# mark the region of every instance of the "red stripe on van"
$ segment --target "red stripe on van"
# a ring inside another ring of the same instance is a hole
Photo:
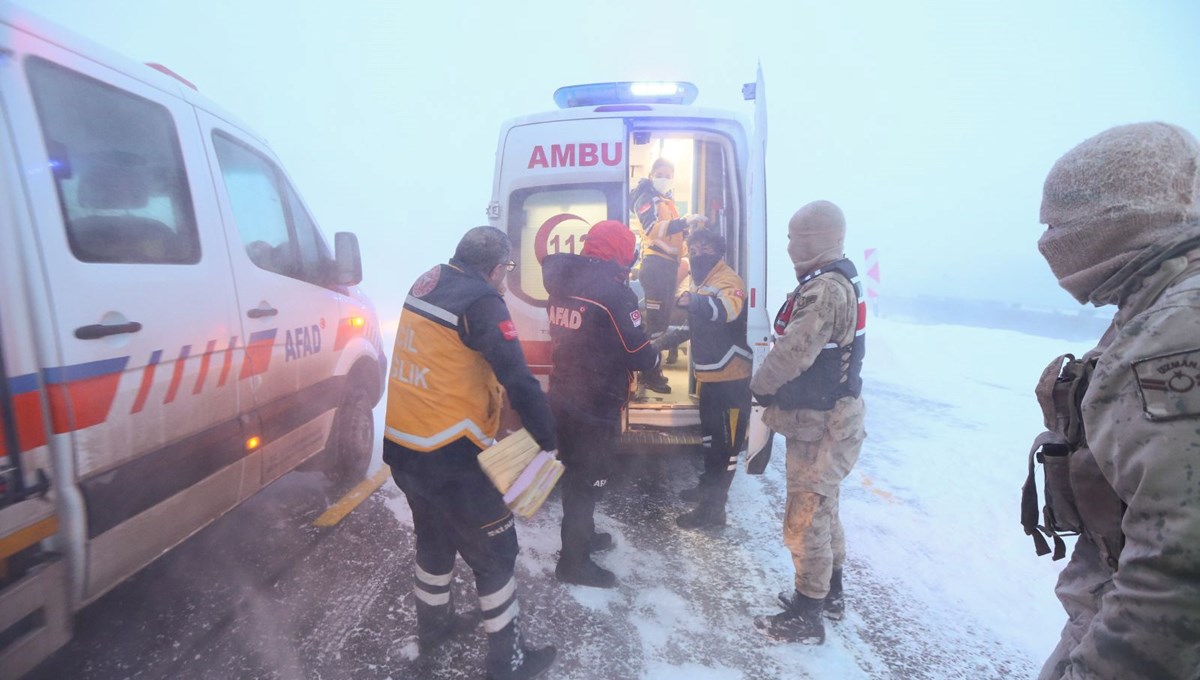
[[[198,395],[202,390],[207,374],[212,354],[216,344],[216,339],[209,341],[206,347],[205,352],[201,360],[201,364],[196,382],[192,392],[193,395]]]
[[[228,348],[224,353],[225,354],[221,371],[217,385],[219,388],[225,384],[231,368],[233,355],[237,346],[238,336],[233,336],[230,340]]]
[[[58,433],[81,429],[103,422],[107,417],[113,403],[120,378],[129,360],[127,356],[62,367],[43,369],[52,431]]]
[[[18,439],[18,445],[23,452],[45,445],[47,441],[39,392],[37,391],[14,396],[13,401]]]
[[[132,408],[130,412],[132,414],[140,412],[144,406],[153,383],[153,377],[155,373],[156,367],[161,358],[162,350],[157,350],[152,353],[150,360],[143,371],[143,375],[139,390]]]
[[[190,353],[191,345],[186,345],[181,348],[180,356],[176,360],[172,377],[166,396],[163,403],[165,404],[172,403],[175,399],[180,382],[181,382],[187,359]]]
[[[47,441],[47,437],[43,423],[39,392],[34,391],[12,396],[12,402],[16,424],[17,444],[20,451],[27,451],[45,445]],[[3,422],[0,422],[0,458],[8,455],[7,446],[4,436]]]
[[[551,342],[547,341],[522,341],[521,345],[531,372],[540,375],[545,375],[550,373],[552,366],[552,361]]]
[[[274,341],[278,329],[254,332],[248,339],[245,349],[245,357],[238,379],[244,379],[267,371],[271,360]]]

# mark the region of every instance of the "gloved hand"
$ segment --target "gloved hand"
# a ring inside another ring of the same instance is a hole
[[[692,214],[690,213],[671,221],[668,226],[667,233],[669,235],[682,232],[686,235],[691,228],[700,228],[705,226],[708,222],[708,218],[702,215]]]
[[[686,326],[671,326],[667,331],[654,335],[651,339],[651,345],[656,351],[660,351],[674,347],[681,344],[690,338],[690,329]]]

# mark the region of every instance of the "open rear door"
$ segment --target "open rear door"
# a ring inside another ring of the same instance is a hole
[[[753,99],[755,104],[754,122],[746,175],[747,180],[748,248],[746,280],[750,291],[750,306],[748,322],[748,341],[754,353],[754,371],[758,370],[769,349],[770,343],[770,319],[767,309],[767,210],[765,160],[767,131],[766,95],[761,63],[757,70],[756,83],[745,87],[743,93],[747,99]],[[773,434],[762,421],[763,406],[756,404],[752,407],[747,444],[746,462],[747,472],[751,474],[762,474],[770,457]]]

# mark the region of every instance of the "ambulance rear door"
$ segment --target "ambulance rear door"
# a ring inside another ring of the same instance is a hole
[[[499,219],[492,222],[507,232],[513,242],[516,268],[509,276],[507,301],[532,372],[541,376],[548,375],[551,365],[549,330],[545,309],[548,296],[543,284],[541,262],[546,255],[562,252],[581,253],[582,238],[593,224],[608,219],[625,221],[626,181],[626,127],[622,118],[590,118],[523,124],[509,128],[502,141],[497,194]]]
[[[770,347],[770,326],[773,317],[767,307],[767,255],[768,251],[766,177],[765,157],[767,140],[767,119],[765,86],[761,65],[757,68],[757,78],[753,86],[747,85],[743,95],[754,100],[755,109],[746,176],[748,225],[747,238],[746,283],[750,290],[750,300],[747,339],[754,354],[754,370],[757,371]],[[762,421],[763,406],[755,404],[752,408],[747,444],[746,467],[753,472],[761,472],[769,455],[758,458],[759,454],[768,453],[772,444],[773,434]]]

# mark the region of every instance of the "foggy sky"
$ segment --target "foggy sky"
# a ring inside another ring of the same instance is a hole
[[[1036,249],[1041,182],[1054,160],[1083,139],[1113,125],[1146,120],[1173,121],[1200,135],[1200,4],[1189,0],[1104,2],[1015,0],[1001,3],[737,2],[432,2],[170,1],[162,0],[20,0],[20,5],[133,59],[165,63],[269,140],[328,237],[343,229],[357,232],[364,251],[365,287],[385,315],[398,313],[404,292],[419,273],[448,257],[464,229],[486,222],[499,126],[507,118],[553,108],[552,92],[561,85],[609,80],[684,79],[700,86],[698,104],[752,113],[739,91],[762,60],[769,102],[768,183],[771,304],[794,286],[785,249],[787,217],[808,200],[829,199],[843,206],[850,228],[848,254],[861,262],[863,247],[880,248],[884,302],[888,294],[967,297],[1069,308],[1076,305],[1056,284]]]

